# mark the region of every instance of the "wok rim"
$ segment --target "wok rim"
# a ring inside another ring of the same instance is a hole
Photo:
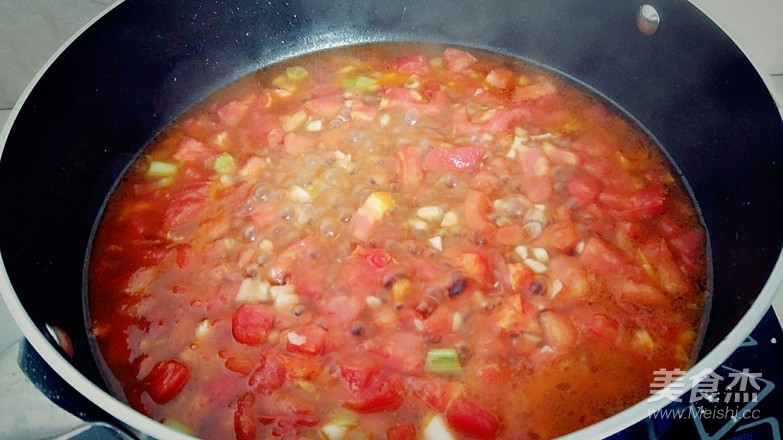
[[[35,350],[57,374],[78,392],[122,423],[144,436],[171,439],[193,439],[197,438],[171,428],[139,412],[101,388],[73,366],[38,328],[22,304],[10,280],[1,251],[0,252],[0,294],[7,306],[11,316],[23,335]],[[772,305],[772,299],[778,294],[783,295],[783,249],[781,249],[770,274],[756,298],[740,320],[719,344],[693,365],[676,381],[671,383],[660,392],[665,396],[681,396],[692,388],[681,384],[689,384],[705,369],[714,369],[721,365],[752,332]],[[617,433],[649,417],[672,402],[666,399],[651,400],[647,398],[605,419],[557,438],[564,440],[587,438],[604,438]],[[41,78],[68,47],[89,28],[126,0],[118,0],[75,32],[44,64],[29,83],[12,109],[0,133],[0,160],[2,158],[11,128],[23,105]],[[760,64],[752,51],[734,37],[719,21],[693,1],[688,1],[727,35],[749,61],[771,95],[780,117],[783,121],[783,98],[772,86],[770,76],[760,68]]]

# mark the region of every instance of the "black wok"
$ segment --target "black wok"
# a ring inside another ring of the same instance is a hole
[[[656,138],[688,185],[699,206],[708,231],[711,255],[713,298],[710,319],[694,371],[719,365],[760,320],[783,279],[783,268],[778,264],[783,237],[783,126],[778,108],[756,69],[731,39],[693,6],[683,1],[661,0],[652,3],[662,18],[656,34],[646,37],[637,29],[636,17],[642,1],[517,0],[485,2],[426,1],[254,1],[187,1],[132,1],[119,4],[95,22],[58,55],[16,107],[5,129],[0,168],[0,251],[3,269],[0,273],[0,289],[23,332],[43,358],[76,389],[127,425],[153,436],[171,436],[173,432],[139,414],[108,395],[92,355],[85,329],[83,306],[83,277],[85,257],[97,214],[117,178],[137,152],[179,114],[226,83],[272,62],[314,50],[357,43],[383,41],[426,41],[481,48],[519,56],[555,69],[589,86],[624,109]],[[647,411],[667,402],[644,402],[579,434],[594,437],[610,434],[648,415]],[[73,339],[74,357],[66,357],[45,331],[46,323],[60,327]]]

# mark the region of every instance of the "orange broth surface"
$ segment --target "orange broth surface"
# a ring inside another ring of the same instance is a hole
[[[88,272],[90,327],[113,390],[139,411],[190,434],[211,439],[457,439],[480,438],[541,439],[559,436],[599,421],[647,397],[655,370],[689,367],[708,298],[705,232],[688,196],[653,143],[608,105],[543,69],[477,51],[451,48],[373,46],[325,52],[275,65],[232,84],[172,124],[134,162],[109,199],[94,240]]]

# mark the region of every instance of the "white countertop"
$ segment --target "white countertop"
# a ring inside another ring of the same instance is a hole
[[[4,125],[14,105],[36,73],[68,38],[112,4],[112,0],[0,0],[0,69],[0,128]],[[771,88],[777,91],[778,97],[783,104],[783,11],[783,0],[693,0],[693,2],[726,30],[752,59],[762,73],[768,75]],[[4,303],[0,300],[0,353],[21,337],[21,333],[14,323]],[[783,292],[779,292],[773,303],[779,319],[783,322]]]

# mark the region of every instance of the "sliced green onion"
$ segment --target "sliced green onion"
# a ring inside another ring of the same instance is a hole
[[[427,354],[425,365],[425,371],[429,373],[444,374],[456,374],[462,372],[462,368],[460,364],[458,354],[455,349],[432,349]]]
[[[379,87],[378,80],[372,77],[364,76],[358,76],[354,78],[346,78],[342,79],[341,84],[343,88],[348,89],[357,89],[361,91],[376,91]]]
[[[377,89],[379,85],[377,79],[371,77],[363,76],[357,76],[355,83],[357,88],[361,90],[368,91],[373,91]]]
[[[290,79],[295,81],[299,81],[305,79],[309,74],[306,68],[299,66],[294,66],[286,68],[286,76]]]
[[[147,173],[148,176],[157,177],[166,177],[175,175],[177,171],[177,165],[169,163],[160,161],[151,161]]]
[[[223,152],[215,159],[214,168],[218,173],[223,174],[227,174],[233,171],[236,165],[235,159],[228,152]]]

